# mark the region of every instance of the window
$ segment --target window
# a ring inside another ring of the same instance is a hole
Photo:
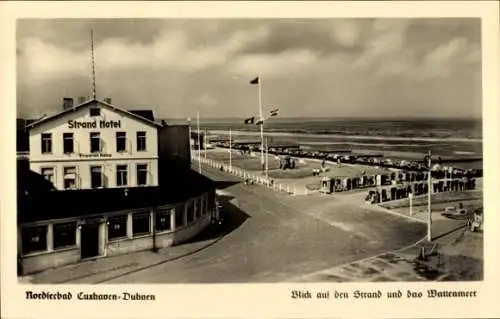
[[[184,206],[180,205],[175,208],[175,224],[177,228],[183,226],[184,224],[184,212],[185,214]]]
[[[134,214],[132,220],[133,218],[133,234],[134,236],[138,236],[151,233],[150,232],[150,212],[146,212],[142,211],[144,212]]]
[[[73,133],[63,133],[63,151],[65,154],[69,154],[74,152],[74,144]]]
[[[92,153],[100,152],[101,150],[101,144],[100,133],[98,132],[91,132],[90,135],[90,149]]]
[[[200,208],[201,200],[197,199],[194,202],[194,207],[195,217],[197,220],[200,216]]]
[[[137,151],[146,151],[146,132],[142,131],[138,131],[140,132],[137,132]]]
[[[72,167],[64,167],[64,188],[67,189],[75,189],[76,187],[76,177],[77,179],[76,172],[76,167],[74,166],[70,166]]]
[[[213,192],[209,192],[207,195],[207,211],[211,211],[210,212],[215,208],[215,194]]]
[[[189,224],[193,222],[194,220],[194,203],[195,202],[191,201],[187,203],[187,224]]]
[[[50,133],[42,133],[41,136],[41,150],[42,154],[48,153],[52,153],[52,134]]]
[[[206,215],[207,211],[207,198],[208,198],[207,194],[205,194],[202,196],[201,203],[201,212],[202,216]]]
[[[42,168],[41,171],[41,175],[48,181],[52,183],[54,183],[54,168]]]
[[[91,169],[91,188],[98,188],[103,186],[102,170],[101,166],[91,166],[90,171]]]
[[[171,229],[170,217],[171,213],[173,213],[176,211],[173,209],[168,209],[162,208],[164,209],[158,209],[156,212],[156,218],[155,222],[156,230],[159,231],[166,231]]]
[[[89,109],[90,115],[92,117],[100,116],[100,108],[96,107],[93,107]]]
[[[124,132],[116,132],[116,151],[118,152],[122,152],[126,151],[126,133]]]
[[[117,165],[116,186],[125,186],[128,184],[127,181],[127,165]]]
[[[108,223],[107,221],[108,229],[108,240],[116,239],[120,238],[127,237],[127,215],[121,215],[119,216],[115,216],[108,218]]]
[[[137,185],[140,186],[147,185],[148,169],[147,164],[137,164]]]
[[[45,225],[43,226],[31,227],[27,227],[22,229],[22,253],[26,254],[43,251],[47,251],[47,226]]]
[[[205,206],[206,198],[204,194],[200,199],[200,212],[203,217],[205,214],[206,208]]]
[[[75,246],[76,244],[76,222],[71,222],[69,223],[54,224],[53,233],[53,244],[55,249],[66,247]]]

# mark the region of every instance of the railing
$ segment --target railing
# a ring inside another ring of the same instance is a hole
[[[210,159],[193,155],[192,156],[192,161],[200,161],[200,163],[218,169],[222,169],[222,171],[229,173],[239,178],[243,179],[245,183],[256,184],[262,185],[268,188],[281,193],[285,193],[291,195],[307,195],[311,192],[305,187],[301,188],[291,186],[288,184],[280,183],[276,183],[272,180],[263,176],[256,175],[256,174],[240,168],[239,167],[229,166],[228,164]]]

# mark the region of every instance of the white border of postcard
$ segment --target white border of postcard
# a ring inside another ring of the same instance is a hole
[[[429,317],[500,317],[498,298],[500,239],[498,206],[496,201],[499,190],[498,148],[500,144],[497,139],[500,135],[499,124],[498,72],[499,42],[498,3],[494,1],[435,2],[431,1],[397,2],[267,2],[192,2],[188,3],[148,2],[16,2],[0,3],[0,29],[1,35],[0,66],[1,134],[2,145],[0,173],[1,250],[2,318],[9,318],[158,318],[175,317],[205,318],[242,317],[254,318],[267,317]],[[110,18],[227,17],[478,17],[482,17],[484,168],[484,198],[486,215],[485,232],[485,273],[483,282],[457,283],[409,283],[277,284],[185,285],[57,285],[36,285],[36,291],[61,292],[71,291],[74,295],[80,291],[91,293],[132,291],[155,294],[157,300],[140,302],[80,301],[75,298],[70,301],[31,301],[25,299],[25,291],[35,286],[17,284],[16,272],[16,224],[15,165],[14,119],[16,111],[16,86],[15,19],[36,18]],[[467,299],[451,298],[414,300],[403,298],[396,300],[385,299],[357,300],[296,300],[290,298],[290,290],[304,288],[314,291],[333,290],[346,291],[380,289],[384,291],[392,290],[461,289],[478,290],[477,297]]]

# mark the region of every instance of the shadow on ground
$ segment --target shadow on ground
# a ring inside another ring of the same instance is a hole
[[[225,189],[234,185],[241,183],[241,181],[237,180],[239,181],[224,180],[226,181],[214,181],[215,185],[215,188],[221,190]]]
[[[191,243],[201,241],[211,240],[220,237],[222,237],[230,233],[240,227],[250,216],[247,214],[233,203],[234,197],[227,195],[219,196],[218,195],[218,199],[222,206],[219,213],[222,220],[222,224],[214,223],[210,225],[200,233],[185,243]]]

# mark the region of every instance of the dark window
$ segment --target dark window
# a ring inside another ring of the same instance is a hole
[[[164,231],[169,230],[171,229],[171,225],[170,220],[171,210],[173,213],[173,209],[158,209],[156,212],[156,218],[155,222],[156,230],[159,231]]]
[[[137,213],[133,215],[133,235],[136,236],[142,235],[151,233],[150,232],[150,216],[149,212],[140,212],[142,213]]]
[[[197,199],[196,199],[194,203],[195,217],[197,220],[200,216],[201,207],[201,200]]]
[[[187,224],[189,224],[193,222],[194,220],[194,203],[195,202],[191,201],[187,203]]]
[[[141,132],[137,132],[137,151],[146,151],[146,132],[140,131]]]
[[[91,132],[90,135],[90,149],[92,153],[99,152],[101,151],[101,144],[100,133],[98,132]]]
[[[76,222],[70,222],[72,223],[54,224],[53,233],[53,241],[54,249],[65,247],[74,246],[76,245]]]
[[[91,109],[90,107],[90,116],[94,117],[99,116],[100,116],[100,108],[96,107],[92,107]]]
[[[52,153],[52,134],[50,133],[42,133],[41,136],[41,152],[44,153]]]
[[[73,133],[63,133],[63,152],[66,154],[73,153],[74,151],[74,146]]]
[[[138,186],[147,185],[147,183],[148,169],[147,164],[137,164],[137,184]]]
[[[214,209],[215,205],[215,197],[213,192],[211,192],[207,194],[207,209],[208,211],[212,211]]]
[[[124,132],[116,132],[116,148],[117,152],[122,152],[126,151],[126,133]]]
[[[100,166],[91,166],[91,188],[98,188],[103,186],[102,169]]]
[[[76,167],[72,166],[70,167],[64,167],[64,188],[67,189],[75,189],[76,187],[76,177],[77,179],[76,172]]]
[[[22,228],[22,253],[27,254],[35,252],[46,251],[47,249],[47,226],[38,226],[36,227],[30,227]]]
[[[184,206],[180,205],[175,208],[175,222],[176,228],[181,227],[184,225],[184,215],[185,209],[184,211]]]
[[[126,237],[127,235],[127,215],[122,215],[118,216],[115,216],[108,218],[108,240],[116,239]]]
[[[206,211],[206,196],[202,196],[200,200],[200,211],[202,216],[204,216]]]
[[[117,165],[116,185],[119,186],[125,186],[128,184],[127,171],[127,165]]]

